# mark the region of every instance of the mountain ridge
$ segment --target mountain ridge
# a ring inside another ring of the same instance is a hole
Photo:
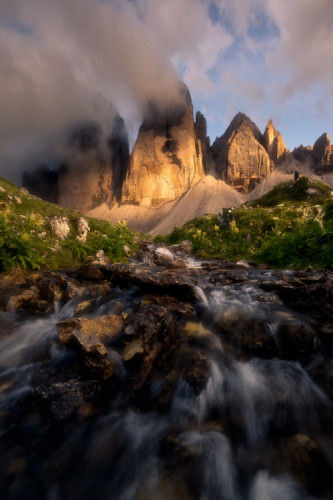
[[[40,166],[33,172],[25,173],[22,184],[33,193],[47,200],[87,213],[105,206],[105,217],[111,212],[125,212],[124,205],[143,206],[163,214],[165,203],[176,203],[200,181],[209,175],[246,195],[251,192],[277,169],[291,174],[296,170],[309,172],[314,175],[330,175],[333,171],[333,150],[330,139],[325,132],[311,148],[300,147],[291,152],[286,147],[281,133],[275,129],[270,119],[263,134],[245,113],[239,112],[233,119],[225,132],[210,145],[205,116],[198,111],[194,120],[191,96],[187,87],[179,82],[179,98],[174,104],[167,107],[152,101],[148,103],[134,148],[129,155],[127,131],[123,119],[116,113],[112,128],[105,132],[107,148],[103,148],[98,125],[78,129],[72,140],[70,157],[65,161],[59,159],[59,166],[53,170],[46,166]]]

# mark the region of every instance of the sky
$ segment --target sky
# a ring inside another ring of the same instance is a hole
[[[132,146],[148,100],[152,98],[170,102],[177,98],[178,80],[183,80],[190,89],[195,113],[198,109],[206,116],[208,133],[212,142],[225,131],[234,115],[240,111],[246,113],[263,133],[269,118],[281,133],[288,148],[311,144],[325,131],[333,140],[333,0],[0,0],[0,174],[14,180],[27,165],[50,160],[60,152],[69,129],[79,123],[97,121],[107,131],[116,111],[124,116]]]

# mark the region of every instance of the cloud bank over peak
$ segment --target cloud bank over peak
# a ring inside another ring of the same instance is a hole
[[[49,158],[59,148],[68,129],[80,123],[97,121],[107,128],[114,115],[113,105],[125,119],[133,139],[149,98],[171,102],[179,97],[179,78],[189,86],[196,108],[207,113],[209,131],[213,139],[222,133],[232,117],[240,110],[248,114],[262,129],[269,118],[273,118],[285,136],[290,131],[291,143],[286,140],[289,147],[299,144],[298,139],[304,133],[313,140],[324,130],[332,131],[332,117],[327,113],[332,104],[333,30],[333,4],[331,0],[292,0],[285,2],[276,0],[136,0],[2,0],[0,7],[0,107],[2,114],[0,125],[0,175],[18,172],[29,157],[35,162]],[[298,137],[294,132],[297,119],[301,124]]]

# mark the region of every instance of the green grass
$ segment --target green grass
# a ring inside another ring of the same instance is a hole
[[[95,257],[97,251],[104,250],[105,254],[113,261],[126,261],[125,245],[133,252],[135,248],[135,234],[124,224],[115,224],[91,218],[84,217],[88,222],[90,229],[85,243],[81,243],[77,238],[78,232],[78,222],[82,214],[44,201],[31,195],[8,181],[0,178],[0,272],[16,269],[34,270],[41,269],[58,269],[77,265],[85,261],[89,255]],[[52,229],[51,222],[54,217],[66,217],[70,230],[67,239],[61,240]]]
[[[175,227],[173,231],[167,236],[157,236],[155,241],[163,241],[169,244],[178,243],[186,239],[192,241],[192,252],[200,257],[233,260],[246,259],[276,267],[285,267],[304,268],[309,266],[333,268],[333,202],[331,194],[331,188],[321,183],[303,177],[296,183],[292,182],[281,184],[262,197],[237,209],[232,210],[232,222],[229,228],[219,228],[216,215],[200,217],[189,222],[182,228]]]

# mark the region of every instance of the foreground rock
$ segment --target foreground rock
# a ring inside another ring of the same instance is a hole
[[[68,344],[72,342],[73,338],[73,332],[78,331],[89,336],[89,335],[93,335],[103,343],[107,343],[113,340],[122,330],[124,326],[124,321],[122,315],[111,315],[109,316],[101,316],[93,319],[85,318],[70,318],[57,323],[57,328],[60,342],[64,344]]]

